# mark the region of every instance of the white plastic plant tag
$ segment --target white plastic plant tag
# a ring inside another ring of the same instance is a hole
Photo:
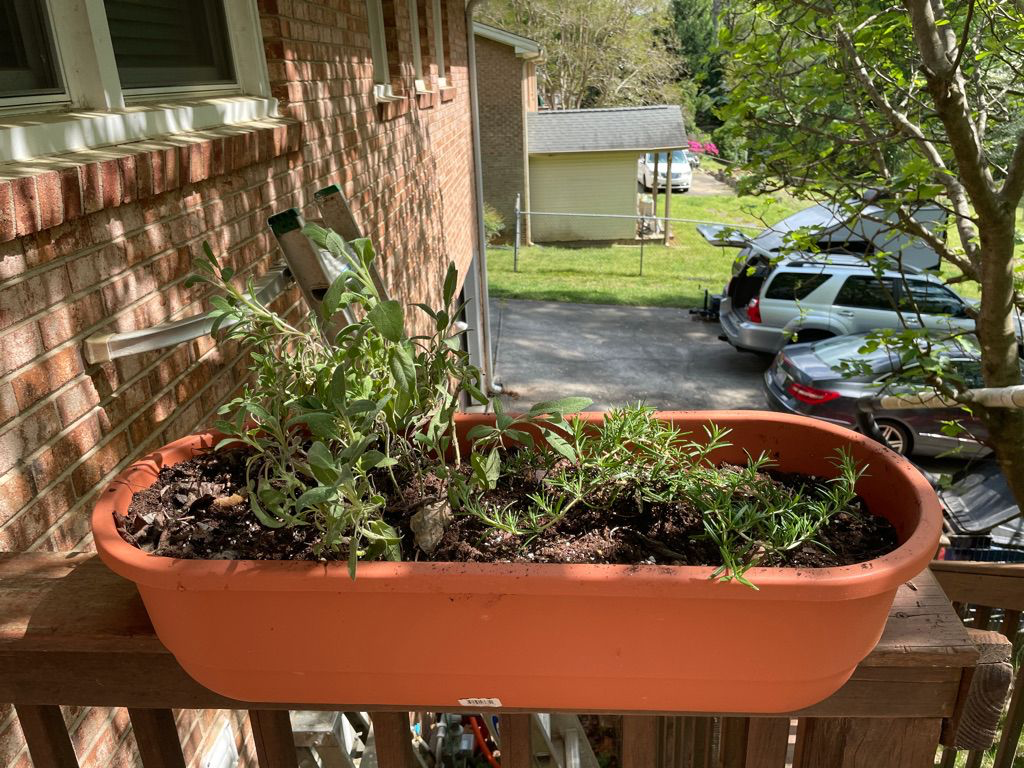
[[[466,707],[485,707],[489,708],[500,707],[502,706],[500,699],[487,697],[478,697],[474,698],[458,699],[459,706]]]

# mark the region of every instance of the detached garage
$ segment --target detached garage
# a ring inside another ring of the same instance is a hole
[[[647,152],[669,151],[687,146],[681,110],[677,105],[660,106],[598,109],[541,111],[528,114],[529,187],[531,212],[529,229],[535,242],[623,240],[636,238],[638,160]],[[551,215],[561,213],[614,214],[629,218],[597,218]]]

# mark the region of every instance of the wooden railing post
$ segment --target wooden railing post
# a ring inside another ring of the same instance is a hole
[[[941,724],[941,719],[910,718],[900,719],[874,718],[804,718],[800,722],[793,768],[921,768],[933,768]]]
[[[172,711],[168,709],[147,709],[129,708],[132,727],[144,768],[185,768],[185,762],[177,729]]]
[[[627,715],[622,718],[622,760],[623,768],[653,768],[659,765],[660,756],[658,746],[659,730],[658,717],[643,715]]]
[[[500,762],[501,768],[532,768],[532,735],[530,714],[509,714],[500,716],[500,735],[501,747]]]
[[[750,718],[747,732],[746,747],[746,761],[743,768],[779,768],[785,764],[789,744],[790,726],[790,717],[771,717],[769,718]]]
[[[377,768],[418,768],[412,749],[412,739],[409,714],[405,712],[375,712],[370,715],[373,726],[373,742],[376,748]]]
[[[722,717],[721,724],[717,768],[746,768],[747,763],[749,728],[754,719],[737,717]],[[777,768],[782,763],[778,763],[772,768]]]
[[[16,705],[16,710],[27,746],[35,768],[78,768],[78,763],[60,707],[56,705],[44,705],[36,706]]]
[[[297,768],[297,754],[288,710],[255,710],[249,710],[249,718],[258,760],[259,768]]]

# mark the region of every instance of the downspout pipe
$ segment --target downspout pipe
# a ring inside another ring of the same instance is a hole
[[[475,39],[473,17],[476,9],[484,0],[467,0],[465,11],[465,23],[467,39],[467,60],[470,96],[472,141],[476,211],[477,255],[473,267],[476,273],[478,334],[480,350],[480,367],[484,374],[488,392],[497,394],[501,392],[500,384],[495,381],[492,360],[487,261],[487,241],[484,223],[484,195],[479,112],[478,75],[475,51]]]

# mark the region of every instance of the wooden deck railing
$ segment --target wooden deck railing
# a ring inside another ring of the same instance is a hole
[[[932,563],[932,571],[960,616],[977,632],[985,632],[1009,639],[1018,655],[1018,663],[1024,643],[1024,637],[1021,633],[1021,615],[1024,610],[1024,565],[1010,565],[952,561]],[[1024,664],[1018,664],[1013,686],[1013,695],[1005,714],[992,768],[1011,768],[1020,746],[1022,727],[1024,723]],[[979,768],[985,755],[982,748],[968,751],[966,768]],[[941,768],[951,768],[955,765],[956,753],[954,749],[948,748],[943,751]],[[999,674],[1013,675],[1012,670],[1004,667]]]
[[[984,748],[995,727],[993,708],[1001,706],[1006,692],[978,682],[998,679],[991,670],[1008,659],[1008,642],[986,635],[979,647],[928,570],[900,589],[881,641],[839,692],[811,708],[783,715],[622,714],[621,768],[784,768],[789,752],[796,768],[925,768],[933,765],[939,745]],[[35,765],[69,768],[78,764],[59,705],[127,707],[145,768],[181,768],[185,765],[171,709],[248,709],[260,768],[295,768],[297,757],[287,710],[341,709],[315,703],[236,702],[207,690],[187,676],[155,636],[134,586],[111,573],[93,554],[22,554],[0,556],[0,700],[14,703]],[[410,744],[408,712],[353,700],[343,709],[371,712],[379,768],[420,768]],[[530,768],[534,761],[529,712],[501,710],[501,768]],[[1020,593],[1007,595],[1001,582],[985,580],[985,598],[1019,612]],[[459,710],[445,700],[421,709],[434,712]],[[968,590],[958,599],[975,601]],[[742,686],[734,694],[742,702]]]

